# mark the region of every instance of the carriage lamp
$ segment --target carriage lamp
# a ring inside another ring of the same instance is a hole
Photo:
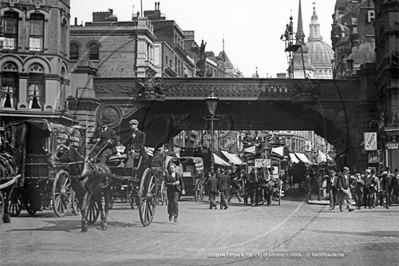
[[[218,103],[219,99],[215,95],[213,89],[211,89],[210,94],[209,96],[205,98],[206,103],[210,114],[211,116],[210,121],[211,119],[211,172],[215,171],[214,170],[214,157],[213,153],[214,145],[214,122],[215,118],[214,117]]]

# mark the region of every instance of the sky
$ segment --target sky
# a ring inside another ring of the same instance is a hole
[[[154,1],[146,0],[71,0],[71,24],[77,18],[78,24],[92,21],[92,13],[112,9],[114,14],[118,17],[118,21],[131,21],[132,11],[136,13],[141,10],[154,10],[156,1],[160,3],[160,10],[167,20],[174,20],[182,30],[195,30],[195,40],[199,46],[202,40],[207,43],[205,51],[213,51],[217,56],[223,49],[223,38],[224,40],[224,49],[234,67],[238,67],[245,77],[251,77],[257,69],[259,78],[276,77],[276,73],[285,73],[287,68],[287,58],[285,52],[285,43],[279,39],[284,32],[290,16],[292,13],[295,33],[297,28],[299,0],[169,0],[158,0]],[[320,25],[320,30],[323,41],[331,46],[330,34],[333,14],[336,0],[301,0],[303,24],[306,42],[309,35],[309,26],[313,12],[313,7],[315,6]]]

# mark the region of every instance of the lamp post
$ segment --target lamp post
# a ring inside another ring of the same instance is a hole
[[[219,98],[215,96],[213,89],[211,89],[210,94],[210,95],[205,98],[206,103],[210,114],[211,116],[210,121],[211,119],[211,172],[214,172],[214,158],[213,154],[214,144],[214,120],[216,120],[214,117],[218,103]],[[205,119],[208,120],[210,119]]]

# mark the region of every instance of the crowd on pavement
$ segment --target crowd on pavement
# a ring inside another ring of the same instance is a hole
[[[311,174],[307,173],[304,186],[307,192],[307,196],[308,200],[312,200],[312,194],[316,194],[319,202],[325,193],[327,196],[323,198],[330,200],[330,210],[334,210],[337,205],[341,212],[345,208],[353,212],[352,203],[354,201],[356,209],[367,208],[372,209],[381,206],[387,209],[393,204],[399,204],[399,174],[397,168],[392,173],[388,167],[378,175],[374,170],[367,169],[363,172],[351,173],[348,167],[344,167],[341,172],[333,169],[326,171],[321,171],[312,176]]]

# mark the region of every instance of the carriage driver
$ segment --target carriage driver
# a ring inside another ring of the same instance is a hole
[[[101,127],[96,131],[91,139],[90,143],[94,144],[97,143],[96,147],[93,150],[90,155],[91,159],[92,158],[101,150],[108,140],[109,140],[110,144],[109,142],[106,147],[101,153],[99,156],[100,158],[100,163],[105,165],[107,160],[112,154],[116,153],[116,147],[118,140],[116,133],[113,129],[109,127],[110,121],[108,118],[103,118],[101,121]]]
[[[145,155],[144,147],[146,140],[146,134],[138,129],[138,120],[134,119],[132,119],[129,123],[131,130],[128,135],[128,137],[126,140],[123,144],[127,149],[128,153],[128,157],[125,164],[125,167],[132,167],[134,164],[134,160],[139,158],[141,154],[142,155]]]

